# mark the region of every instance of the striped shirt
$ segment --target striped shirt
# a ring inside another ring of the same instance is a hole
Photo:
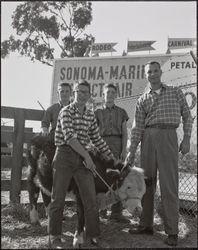
[[[139,98],[137,102],[134,120],[131,132],[131,155],[135,154],[136,149],[138,145],[142,138],[143,133],[146,126],[159,124],[168,125],[178,128],[182,117],[184,135],[191,136],[192,126],[193,121],[185,96],[180,88],[172,86],[168,86],[164,84],[162,84],[161,90],[159,94],[156,93],[151,89],[146,92]]]
[[[66,144],[68,145],[71,139],[76,138],[78,139],[82,146],[87,147],[91,141],[101,153],[105,153],[110,156],[111,152],[109,148],[105,142],[101,137],[99,133],[99,130],[94,113],[93,111],[87,108],[85,110],[83,114],[83,116],[80,112],[74,102],[69,105],[61,109],[61,110],[58,117],[56,129],[55,134],[55,144],[56,146],[60,146]]]

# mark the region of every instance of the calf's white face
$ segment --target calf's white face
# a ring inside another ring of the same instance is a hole
[[[125,178],[121,186],[117,191],[117,193],[119,197],[122,202],[123,206],[131,213],[133,213],[136,208],[141,212],[142,208],[141,204],[141,200],[143,196],[146,191],[146,187],[144,179],[144,173],[143,169],[135,167],[131,168],[129,173]]]

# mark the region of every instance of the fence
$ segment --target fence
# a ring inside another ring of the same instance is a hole
[[[186,155],[186,156],[182,157],[182,155],[179,155],[179,197],[180,209],[186,212],[191,215],[197,215],[197,155],[192,152],[191,152]],[[155,207],[156,209],[160,207],[161,205],[161,194],[159,184],[159,178],[157,178],[157,183],[155,199]],[[140,147],[139,147],[136,154],[135,161],[135,165],[139,167],[140,167]]]
[[[1,142],[7,143],[12,143],[12,148],[6,147],[8,148],[2,147],[1,148],[2,153],[1,158],[1,168],[6,169],[11,169],[11,180],[1,180],[1,191],[9,191],[9,198],[11,202],[16,203],[20,203],[20,194],[22,190],[27,190],[26,180],[22,180],[22,170],[23,166],[26,166],[26,162],[25,157],[26,150],[25,146],[27,146],[34,134],[30,128],[25,128],[25,120],[37,121],[41,121],[43,115],[43,111],[39,110],[27,109],[8,107],[2,106],[1,109],[1,117],[8,119],[14,119],[14,124],[13,131],[5,127],[1,132]]]
[[[9,143],[13,143],[12,151],[10,148],[1,147],[1,165],[3,169],[11,169],[11,180],[1,180],[1,191],[9,191],[10,196],[9,198],[11,202],[20,202],[20,194],[22,190],[27,190],[26,180],[22,179],[22,167],[26,166],[25,155],[26,149],[23,145],[29,143],[34,134],[30,128],[25,128],[25,120],[41,121],[43,115],[43,111],[39,110],[26,109],[7,107],[2,106],[1,110],[1,114],[2,118],[14,119],[14,126],[11,132],[11,129],[5,128],[1,131],[1,142]],[[196,214],[197,210],[197,165],[196,141],[197,135],[197,130],[194,128],[191,140],[192,140],[191,145],[191,152],[183,158],[179,157],[179,189],[180,207],[184,209],[191,214]],[[140,155],[137,151],[135,162],[138,167],[139,164],[139,159]],[[160,198],[159,185],[158,184],[156,193],[158,201]],[[178,133],[181,133],[181,130],[178,130]]]
[[[180,153],[179,156],[179,190],[180,208],[184,209],[190,214],[197,214],[197,90],[197,83],[193,83],[191,84],[187,84],[180,87],[185,95],[193,118],[193,124],[191,137],[190,144],[190,152],[183,157]],[[178,144],[180,144],[183,137],[183,129],[181,123],[180,126],[177,130],[178,140]],[[160,202],[160,196],[159,181],[157,184],[156,200]],[[138,151],[136,155],[135,164],[139,165],[140,152]],[[130,128],[129,131],[130,134]]]

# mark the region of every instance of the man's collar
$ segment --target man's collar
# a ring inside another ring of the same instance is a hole
[[[71,103],[71,105],[74,109],[80,113],[80,112],[75,101]],[[83,113],[87,113],[91,111],[90,110],[85,104],[84,111]]]
[[[108,105],[104,103],[103,105],[103,109],[114,109],[115,108],[115,104],[114,104],[110,107],[106,106]]]
[[[64,105],[60,102],[62,101],[58,101],[59,104],[62,109],[64,106],[68,106],[67,105]],[[69,101],[68,105],[71,103]]]
[[[149,87],[146,92],[147,93],[152,93],[156,91],[154,90],[150,87]],[[167,87],[168,86],[163,83],[161,83],[161,85],[160,89],[166,89]]]
[[[60,101],[58,102],[61,108],[63,108],[64,107]]]

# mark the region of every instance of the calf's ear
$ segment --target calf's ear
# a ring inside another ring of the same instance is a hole
[[[123,167],[123,163],[119,160],[116,160],[114,163],[114,169],[117,169],[121,171]]]
[[[112,182],[113,182],[118,179],[120,175],[120,171],[116,169],[111,169],[107,168],[106,171],[106,175],[108,179]]]

